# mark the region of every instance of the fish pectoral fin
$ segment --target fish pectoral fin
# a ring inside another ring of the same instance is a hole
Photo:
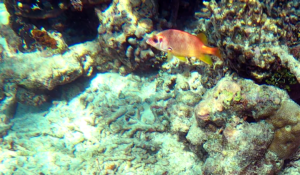
[[[186,57],[182,56],[176,56],[171,53],[171,51],[168,51],[167,56],[167,60],[168,62],[172,60],[173,57],[175,57],[181,61],[186,62],[188,61]]]
[[[171,61],[173,57],[173,54],[170,52],[168,52],[167,55],[167,62]]]
[[[184,62],[187,62],[188,61],[186,57],[180,56],[175,56],[175,57]]]
[[[209,64],[211,66],[213,63],[211,57],[208,55],[202,54],[197,58],[199,59],[207,64]]]
[[[206,35],[203,33],[199,33],[198,35],[197,33],[197,38],[201,41],[203,41],[201,42],[205,45],[208,45],[208,43]]]

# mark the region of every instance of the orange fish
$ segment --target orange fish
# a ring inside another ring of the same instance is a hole
[[[146,43],[156,48],[157,49],[168,53],[168,60],[169,60],[174,56],[183,61],[187,61],[186,57],[195,57],[210,65],[214,64],[213,63],[212,60],[208,54],[217,56],[222,60],[220,52],[217,48],[213,48],[206,46],[207,44],[207,40],[205,35],[201,33],[196,36],[186,32],[178,30],[173,29],[169,29],[161,32],[151,37],[146,40]]]

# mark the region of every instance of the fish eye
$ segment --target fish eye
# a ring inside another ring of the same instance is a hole
[[[154,37],[153,40],[154,43],[159,43],[157,42],[161,43],[163,39],[161,38],[163,37]]]

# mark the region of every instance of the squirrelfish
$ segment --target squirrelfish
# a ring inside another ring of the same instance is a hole
[[[146,43],[156,48],[157,49],[168,53],[168,60],[169,60],[174,56],[183,61],[187,61],[186,57],[195,57],[210,65],[214,64],[213,63],[212,60],[209,55],[214,55],[222,59],[218,48],[212,48],[205,45],[207,45],[207,41],[206,36],[202,33],[201,33],[196,36],[191,34],[187,32],[182,31],[173,29],[168,29],[170,30],[166,30],[154,35],[146,40]]]

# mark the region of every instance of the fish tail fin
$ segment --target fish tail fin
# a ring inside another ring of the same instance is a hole
[[[212,48],[204,45],[203,47],[202,45],[202,50],[203,50],[205,54],[209,54],[214,55],[221,59],[222,61],[223,59],[221,55],[220,50],[217,48]]]
[[[214,54],[212,55],[214,55],[221,59],[222,61],[223,59],[220,52],[221,51],[217,48],[214,48],[215,50]]]

